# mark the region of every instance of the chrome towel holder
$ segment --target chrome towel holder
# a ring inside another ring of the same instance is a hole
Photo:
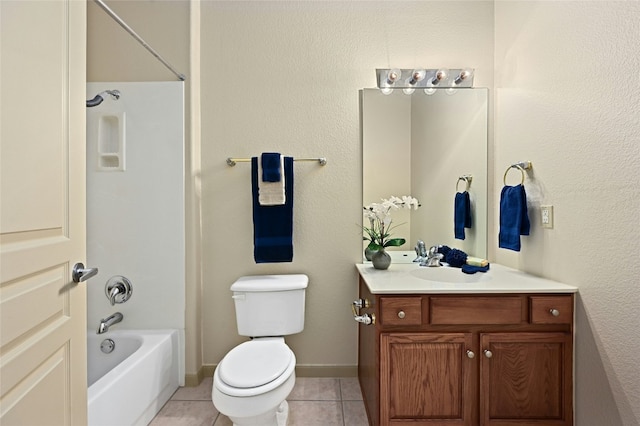
[[[520,162],[510,165],[506,170],[503,177],[503,182],[506,187],[506,178],[509,171],[514,168],[520,170],[522,176],[521,183],[522,184],[524,184],[525,176],[525,170],[529,170],[532,169],[532,162],[530,161],[522,161],[524,162]]]
[[[473,179],[472,175],[463,175],[459,177],[456,183],[456,192],[458,192],[458,186],[460,181],[462,181],[466,182],[466,191],[469,191],[470,187],[470,185]]]

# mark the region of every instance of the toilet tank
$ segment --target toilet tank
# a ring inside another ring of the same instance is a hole
[[[255,337],[268,336],[283,336],[301,332],[304,327],[305,303],[305,294],[308,283],[308,277],[303,274],[291,274],[287,275],[270,275],[248,276],[239,278],[231,287],[235,304],[238,333],[245,336]]]

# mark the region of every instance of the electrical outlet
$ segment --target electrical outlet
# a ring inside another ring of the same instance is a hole
[[[541,210],[541,219],[542,227],[545,228],[553,228],[553,206],[551,205],[542,205],[540,206]]]

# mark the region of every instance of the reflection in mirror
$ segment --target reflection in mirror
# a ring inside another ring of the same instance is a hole
[[[408,242],[396,250],[412,251],[418,240],[423,240],[428,248],[433,245],[445,245],[462,250],[472,256],[487,258],[487,88],[450,90],[438,89],[429,94],[420,89],[408,96],[398,89],[387,95],[376,89],[362,89],[361,94],[361,115],[363,146],[363,206],[393,196],[411,195],[420,201],[421,207],[416,211],[401,210],[393,214],[394,229],[392,237],[405,238]],[[467,188],[466,182],[458,178],[471,174],[472,180],[468,187],[471,203],[472,227],[465,230],[465,240],[454,239],[454,199],[457,191],[464,192]]]

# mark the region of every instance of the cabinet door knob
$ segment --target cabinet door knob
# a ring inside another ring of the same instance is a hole
[[[468,358],[472,359],[475,358],[475,353],[471,350],[467,350],[466,353],[468,357]]]
[[[556,309],[550,309],[549,311],[551,315],[555,316],[556,317],[560,315],[560,311]]]
[[[487,359],[488,358],[492,358],[493,355],[491,351],[487,349],[486,348],[483,352]]]
[[[400,310],[397,315],[399,319],[404,319],[406,315],[404,311]]]

